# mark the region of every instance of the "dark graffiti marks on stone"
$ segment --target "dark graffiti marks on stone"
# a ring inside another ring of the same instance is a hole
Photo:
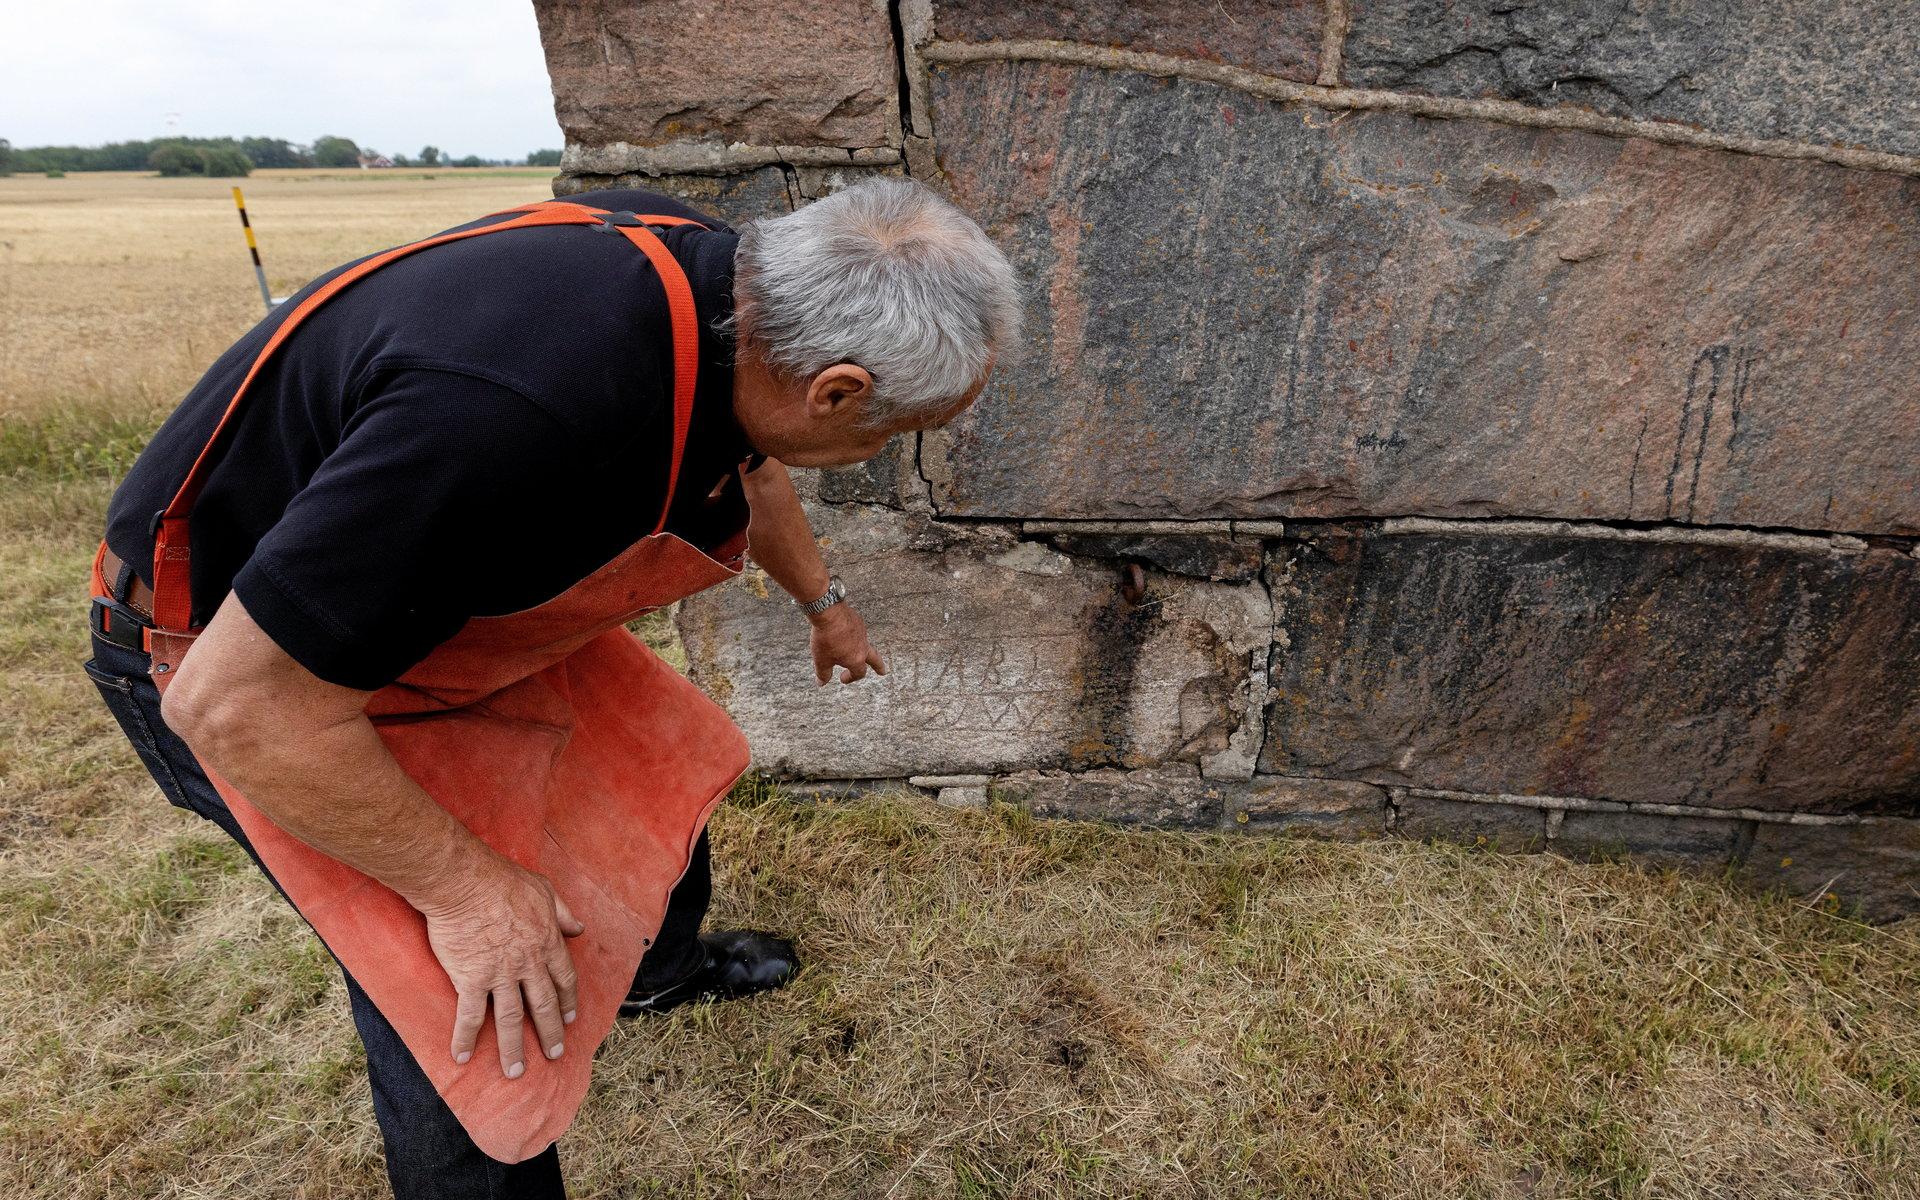
[[[1723,420],[1727,453],[1731,454],[1739,433],[1740,406],[1751,385],[1757,354],[1750,350],[1737,350],[1725,345],[1716,345],[1699,352],[1689,369],[1670,466],[1666,474],[1663,518],[1694,522],[1703,462],[1706,456],[1716,410],[1723,402],[1728,410]],[[1682,495],[1676,502],[1676,488]]]

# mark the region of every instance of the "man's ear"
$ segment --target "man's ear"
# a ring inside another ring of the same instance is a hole
[[[865,368],[851,363],[839,363],[826,368],[813,377],[808,386],[805,401],[808,415],[816,419],[863,408],[872,395],[872,378]]]

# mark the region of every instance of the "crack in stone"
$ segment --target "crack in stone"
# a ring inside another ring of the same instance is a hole
[[[905,138],[917,134],[913,119],[912,104],[912,92],[907,57],[908,51],[901,10],[902,0],[889,0],[888,9],[895,63],[901,142],[905,145]],[[913,174],[909,163],[906,173]]]
[[[924,447],[924,431],[916,431],[914,435],[914,470],[925,491],[925,499],[930,513],[936,521],[943,520],[935,500],[933,482],[925,471],[923,455]]]

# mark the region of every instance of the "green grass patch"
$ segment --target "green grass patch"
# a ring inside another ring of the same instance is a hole
[[[30,413],[0,412],[0,480],[11,479],[17,484],[52,481],[113,480],[125,475],[166,414],[143,406],[132,411],[104,402],[41,407]]]

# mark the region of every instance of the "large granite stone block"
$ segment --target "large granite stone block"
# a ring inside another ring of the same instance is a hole
[[[1547,836],[1547,813],[1540,809],[1516,805],[1464,801],[1414,793],[1402,796],[1397,805],[1395,833],[1416,840],[1441,840],[1504,853],[1532,853],[1544,848]]]
[[[1858,911],[1869,920],[1882,921],[1920,912],[1920,820],[1883,820],[1847,826],[1759,825],[1747,855],[1743,874],[1755,887],[1774,888],[1801,899],[1824,898],[1843,911]]]
[[[1267,741],[1260,770],[1464,791],[1774,810],[1920,812],[1920,561],[1893,551],[1828,552],[1814,539],[1752,539],[1753,544],[1515,534],[1494,527],[1481,532],[1325,532],[1278,550],[1270,566],[1277,629]]]
[[[1385,833],[1388,805],[1385,791],[1372,785],[1347,781],[1257,776],[1249,780],[1210,778],[1186,763],[1128,770],[1103,768],[1087,771],[1022,771],[993,780],[992,790],[1002,798],[1023,805],[1039,816],[1177,828],[1208,828],[1223,824],[1252,831],[1347,840],[1380,837]]]
[[[943,40],[971,42],[1037,39],[1070,41],[1220,62],[1298,81],[1312,82],[1318,72],[1325,9],[1320,0],[1275,0],[1255,6],[1221,4],[1218,0],[1145,0],[1139,3],[1087,3],[1070,0],[933,0],[934,34]]]
[[[763,145],[888,146],[898,143],[898,78],[889,12],[886,0],[826,0],[802,5],[756,0],[721,5],[704,0],[536,0],[535,8],[555,96],[555,111],[570,146],[657,145],[683,139]]]
[[[937,68],[934,89],[943,165],[956,195],[1005,244],[1029,286],[1031,347],[949,431],[925,437],[922,464],[942,511],[965,516],[1180,518],[1376,515],[1523,515],[1913,533],[1920,525],[1920,178],[1570,132],[1276,104],[1206,83],[1033,63],[976,63]]]
[[[1551,849],[1572,859],[1628,859],[1651,868],[1685,868],[1710,871],[1730,865],[1744,822],[1729,819],[1677,816],[1640,812],[1577,811],[1564,812],[1551,844]]]
[[[808,626],[783,593],[756,574],[683,603],[678,618],[692,676],[748,731],[759,767],[777,775],[846,778],[1130,767],[1185,761],[1222,776],[1250,775],[1257,752],[1271,609],[1261,583],[1220,583],[1148,572],[1146,594],[1136,606],[1121,595],[1122,572],[1109,562],[1074,558],[1002,530],[969,531],[889,509],[845,504],[815,506],[816,528],[829,561],[846,582],[891,670],[853,685],[817,687],[808,652]]]
[[[1229,820],[1252,831],[1342,839],[1377,838],[1385,833],[1388,810],[1387,792],[1373,785],[1343,780],[1255,776],[1251,781],[1234,783],[1224,788]]]
[[[1352,0],[1343,80],[1353,86],[1419,90],[1441,95],[1507,98],[1540,105],[1574,104],[1618,116],[1682,122],[1749,137],[1864,146],[1899,153],[1920,155],[1920,15],[1911,4],[1872,0],[1599,0]]]
[[[1191,766],[1170,766],[1135,770],[1103,768],[1083,772],[1039,771],[1018,773],[995,780],[994,793],[1043,817],[1103,821],[1160,828],[1207,828],[1219,825],[1227,786],[1204,778]]]

